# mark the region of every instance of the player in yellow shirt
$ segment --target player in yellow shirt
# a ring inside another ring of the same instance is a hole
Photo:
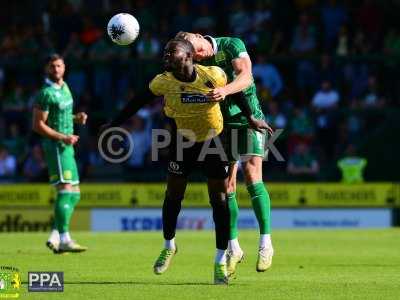
[[[169,145],[170,159],[168,166],[167,188],[162,210],[163,226],[163,233],[165,241],[164,248],[155,263],[154,271],[157,275],[165,272],[169,266],[173,257],[178,252],[175,243],[175,235],[176,225],[187,183],[187,177],[195,167],[201,168],[207,177],[210,202],[213,212],[216,236],[216,251],[214,271],[214,284],[228,284],[226,265],[226,250],[228,245],[230,216],[226,196],[228,172],[228,160],[222,147],[223,143],[223,119],[219,103],[210,101],[207,95],[213,88],[225,86],[227,79],[223,70],[214,66],[207,67],[193,64],[193,57],[194,49],[190,42],[182,39],[174,39],[167,43],[164,54],[164,61],[166,72],[158,75],[150,82],[149,88],[152,93],[159,96],[164,96],[165,108],[165,114],[173,120],[173,128],[171,132],[171,144]],[[113,127],[121,124],[138,111],[140,107],[146,104],[146,100],[133,99],[107,127]],[[204,157],[200,157],[205,148],[220,149],[219,153],[206,153]],[[181,142],[186,143],[184,147]]]

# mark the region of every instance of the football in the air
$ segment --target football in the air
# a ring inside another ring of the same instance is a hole
[[[136,18],[130,14],[124,13],[120,13],[113,16],[108,23],[107,30],[108,34],[113,42],[119,45],[128,45],[132,43],[137,37],[139,33],[140,27],[138,22]]]

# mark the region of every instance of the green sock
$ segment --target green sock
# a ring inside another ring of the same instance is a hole
[[[236,239],[238,236],[238,214],[239,210],[236,198],[236,193],[234,192],[232,193],[228,193],[227,195],[228,203],[230,214],[230,239]]]
[[[72,192],[71,195],[71,202],[74,208],[75,208],[78,203],[79,203],[81,196],[80,192]]]
[[[70,221],[73,211],[73,207],[71,199],[71,192],[66,190],[60,190],[62,191],[58,191],[57,197],[55,205],[55,218],[57,226],[59,233],[64,233],[69,231],[69,227]]]
[[[247,189],[250,195],[252,200],[252,204],[256,217],[258,221],[260,230],[260,234],[269,234],[271,231],[271,227],[270,222],[271,224],[270,211],[270,198],[268,193],[265,187],[263,182],[259,182],[247,186]]]

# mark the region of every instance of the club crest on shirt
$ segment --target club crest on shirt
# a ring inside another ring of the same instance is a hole
[[[209,88],[215,88],[214,84],[210,81],[206,81],[208,82],[205,82],[205,85]]]
[[[226,60],[226,57],[224,52],[222,51],[218,51],[215,55],[215,59],[216,63],[220,64],[222,62]]]

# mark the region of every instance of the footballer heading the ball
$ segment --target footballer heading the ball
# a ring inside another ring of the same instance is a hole
[[[120,13],[113,16],[108,23],[107,30],[108,34],[113,42],[119,45],[128,45],[132,43],[137,37],[139,33],[140,27],[138,22],[136,18],[130,14],[124,13]]]

